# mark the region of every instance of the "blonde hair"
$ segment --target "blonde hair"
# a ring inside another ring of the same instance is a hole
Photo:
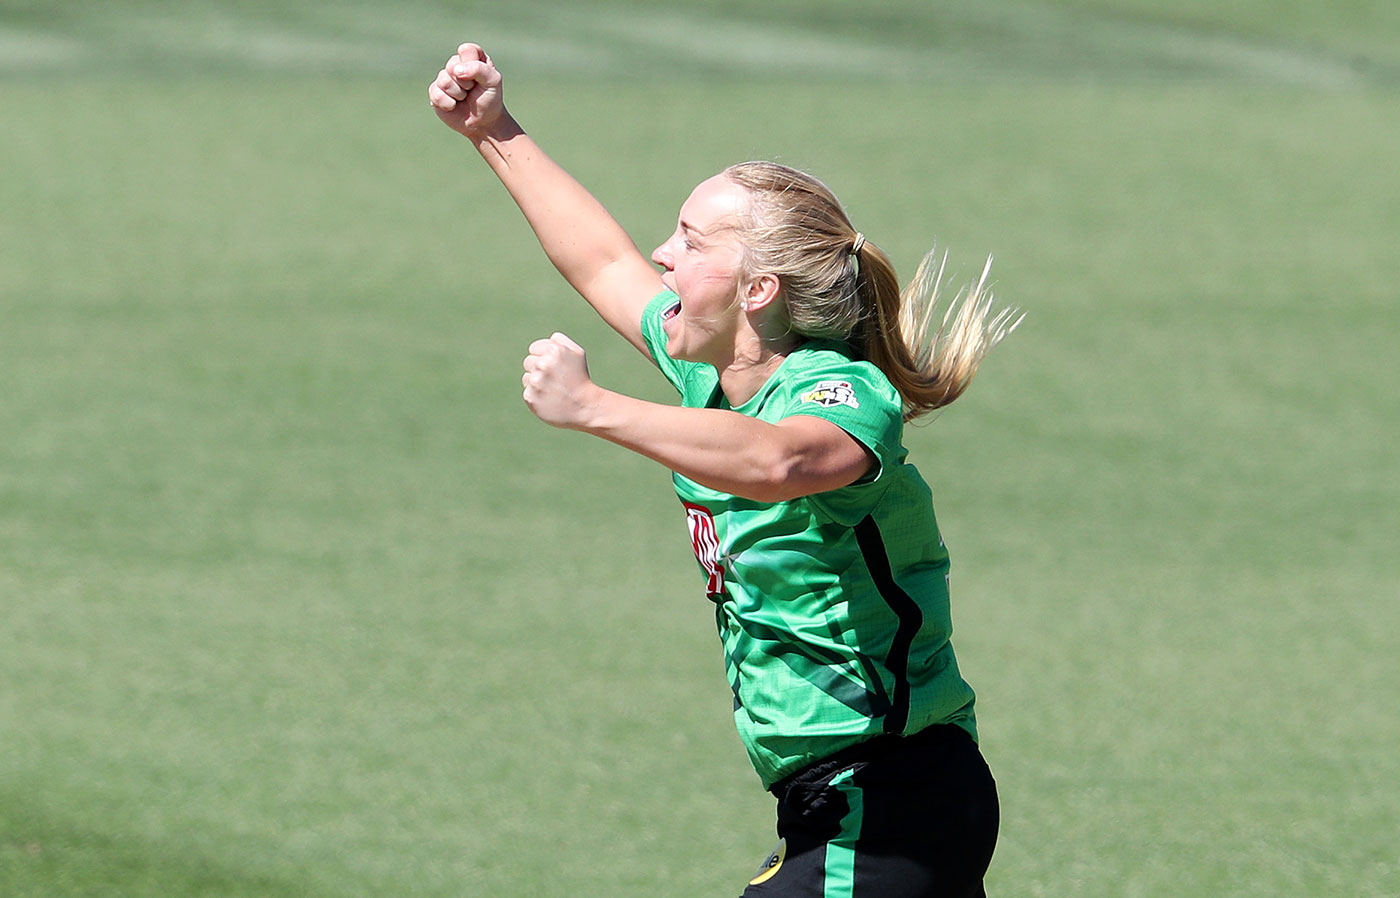
[[[986,354],[1019,324],[1023,316],[1008,307],[992,315],[993,295],[987,290],[990,256],[979,280],[956,293],[936,329],[929,332],[940,301],[946,256],[930,250],[909,285],[901,291],[891,260],[855,230],[836,196],[819,180],[795,169],[772,162],[744,162],[725,169],[722,176],[747,190],[750,202],[738,229],[747,273],[770,273],[778,276],[791,332],[807,337],[841,340],[884,372],[903,399],[906,422],[952,403],[966,390]]]

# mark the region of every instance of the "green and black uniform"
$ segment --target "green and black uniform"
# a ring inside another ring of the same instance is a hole
[[[815,787],[840,800],[819,802],[834,819],[815,827],[837,831],[810,848],[823,885],[816,895],[933,895],[940,891],[889,891],[888,878],[860,876],[862,849],[882,824],[907,835],[911,826],[902,813],[882,811],[883,821],[871,820],[868,791],[858,785],[873,756],[907,755],[911,747],[937,739],[977,759],[973,693],[959,672],[950,640],[948,557],[934,515],[930,489],[905,458],[901,399],[884,374],[870,362],[854,360],[844,343],[813,340],[791,351],[757,394],[732,411],[772,423],[800,414],[833,421],[870,451],[878,462],[871,475],[848,487],[777,503],[762,503],[716,491],[674,474],[723,644],[738,730],[760,779],[780,797],[780,833],[786,840],[784,865],[796,868],[796,833],[783,834],[784,800],[796,782],[805,796]],[[656,297],[643,312],[642,332],[653,358],[689,407],[730,409],[713,366],[668,358],[661,314],[676,298],[669,291]],[[757,878],[747,894],[797,895],[803,890],[776,888],[784,877],[776,866]],[[854,885],[871,882],[871,891],[842,889],[843,876]],[[992,841],[995,833],[995,796],[992,788]],[[923,776],[917,757],[911,769]]]

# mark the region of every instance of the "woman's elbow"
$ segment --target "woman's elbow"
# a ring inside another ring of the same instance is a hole
[[[809,466],[800,457],[784,454],[777,454],[756,464],[753,469],[754,478],[744,497],[756,501],[771,504],[788,501],[823,491],[828,487],[822,485],[819,478],[814,478]]]

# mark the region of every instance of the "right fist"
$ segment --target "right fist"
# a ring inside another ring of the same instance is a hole
[[[489,57],[479,45],[465,42],[448,61],[428,88],[430,102],[439,118],[454,130],[470,138],[485,136],[501,117],[504,110],[501,85],[502,78]]]

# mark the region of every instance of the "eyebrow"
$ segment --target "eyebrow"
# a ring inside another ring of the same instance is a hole
[[[704,237],[708,237],[722,232],[736,230],[738,226],[731,220],[721,218],[716,222],[712,228],[708,231],[702,230],[682,219],[678,222],[681,228],[697,236]]]

